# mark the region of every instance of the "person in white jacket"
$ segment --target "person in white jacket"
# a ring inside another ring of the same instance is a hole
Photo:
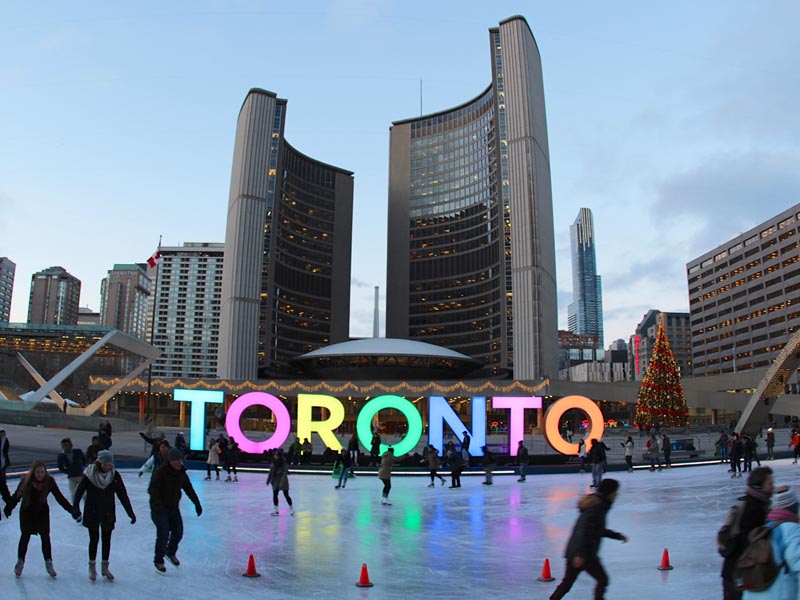
[[[800,598],[800,525],[798,515],[800,504],[797,496],[791,487],[784,486],[776,491],[771,497],[770,511],[767,515],[765,526],[769,526],[777,521],[783,522],[772,530],[771,537],[773,556],[776,563],[785,564],[785,568],[781,568],[777,577],[770,587],[760,592],[745,591],[742,596],[743,600],[758,600],[767,599],[784,600]]]

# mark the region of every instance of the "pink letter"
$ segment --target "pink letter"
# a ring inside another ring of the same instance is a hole
[[[281,447],[289,436],[291,425],[291,420],[288,410],[280,400],[271,394],[262,392],[249,392],[236,399],[231,405],[227,412],[225,425],[228,436],[235,439],[243,452],[254,454],[260,454],[264,451]],[[264,406],[272,411],[275,417],[276,427],[274,434],[262,442],[254,442],[248,439],[241,430],[240,423],[241,416],[246,409],[255,405]]]
[[[524,439],[524,409],[537,409],[542,407],[542,397],[493,397],[491,405],[495,408],[499,408],[510,409],[509,426],[509,450],[511,456],[516,456],[519,442]]]

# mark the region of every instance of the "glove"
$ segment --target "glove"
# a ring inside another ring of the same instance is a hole
[[[201,516],[203,511],[202,507],[199,503],[195,506],[196,510],[196,513],[198,517]]]
[[[11,507],[8,505],[7,504],[4,508],[4,513],[7,518],[10,518],[12,511]]]
[[[136,523],[136,517],[137,516],[133,515],[130,520],[130,524],[133,525]]]
[[[77,510],[73,510],[72,515],[75,521],[80,523],[81,522],[81,518],[82,516],[80,510],[76,509]]]

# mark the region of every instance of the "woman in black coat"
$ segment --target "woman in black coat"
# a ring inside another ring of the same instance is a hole
[[[20,577],[23,570],[28,546],[31,535],[40,535],[42,551],[46,569],[51,578],[58,576],[53,567],[51,542],[49,534],[50,529],[49,506],[47,500],[48,495],[52,493],[57,502],[68,512],[72,513],[72,506],[60,491],[54,479],[48,473],[44,463],[38,460],[33,462],[29,471],[20,483],[16,491],[11,498],[11,502],[5,506],[4,512],[6,517],[10,517],[16,505],[21,504],[19,516],[21,533],[18,549],[18,560],[14,568],[15,576]]]
[[[80,501],[84,493],[86,493],[82,523],[89,531],[89,579],[95,581],[97,577],[96,565],[97,547],[102,532],[102,555],[101,570],[102,576],[112,582],[115,578],[109,570],[111,535],[115,525],[115,494],[119,499],[133,525],[137,521],[121,476],[115,469],[113,453],[108,450],[103,450],[98,453],[97,461],[88,466],[77,488],[74,499],[73,517],[77,520],[81,520]]]

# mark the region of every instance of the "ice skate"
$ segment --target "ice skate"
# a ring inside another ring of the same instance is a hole
[[[274,509],[271,514],[273,516],[278,516],[279,514],[279,510],[277,506],[275,506]]]
[[[232,480],[230,476],[228,476],[225,480],[225,482],[232,482]]]
[[[45,560],[45,567],[48,574],[53,578],[57,577],[57,573],[54,569],[52,560]]]
[[[435,487],[434,486],[434,483],[433,482],[431,483],[426,487],[431,488]]]
[[[169,555],[171,554],[167,554],[166,557],[172,564],[176,566],[180,566],[180,561],[175,554]]]
[[[291,516],[295,516],[295,508],[292,506],[290,506],[290,514]]]
[[[108,567],[110,561],[101,561],[101,573],[103,577],[104,577],[109,581],[114,581],[114,575],[110,571]]]
[[[381,504],[383,505],[387,505],[391,506],[391,502],[387,499],[389,498],[384,497],[383,499],[382,497]]]
[[[238,481],[238,476],[236,475],[234,475],[233,480],[233,482],[238,482],[239,480]]]
[[[211,476],[210,475],[206,477],[203,479],[207,481],[210,480],[211,480]]]
[[[91,581],[96,581],[97,578],[96,561],[92,560],[93,561],[89,561],[88,576]]]
[[[14,568],[14,572],[16,577],[20,577],[23,571],[25,561],[23,560],[25,559],[18,559],[18,560]]]
[[[341,487],[338,483],[335,487],[335,489],[339,489]]]
[[[165,565],[162,561],[161,563],[154,563],[154,566],[157,571],[161,574],[162,574],[166,573],[166,569]]]

